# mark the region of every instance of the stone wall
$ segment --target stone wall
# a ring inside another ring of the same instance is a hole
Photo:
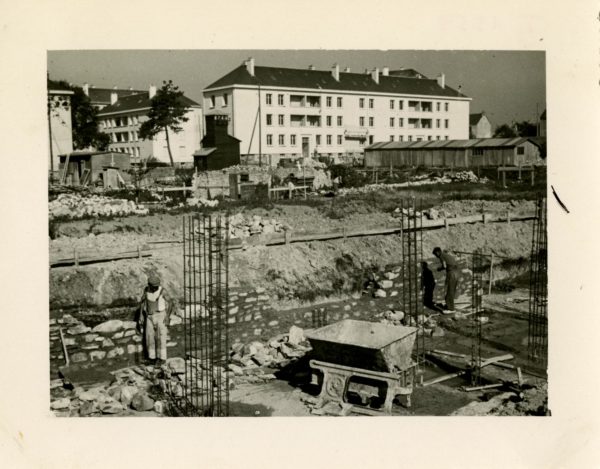
[[[327,319],[329,323],[348,318],[364,320],[374,320],[378,314],[388,310],[402,310],[402,279],[400,267],[390,267],[384,271],[377,273],[378,287],[361,296],[358,291],[354,298],[330,303],[309,305],[305,307],[282,311],[272,308],[273,298],[261,287],[254,289],[230,288],[228,310],[229,340],[231,344],[256,340],[266,341],[273,337],[287,332],[293,324],[303,328],[311,328],[314,324],[313,319],[316,312]],[[128,364],[140,363],[143,359],[142,337],[136,330],[134,320],[110,319],[92,327],[86,326],[85,321],[67,313],[50,319],[50,349],[51,373],[55,376],[59,366],[65,364],[59,332],[59,327],[63,330],[65,345],[72,363],[85,367],[100,366],[107,369],[117,369]],[[169,330],[168,353],[169,357],[184,356],[183,313],[181,309],[171,318]],[[464,295],[470,300],[471,290],[471,271],[464,267],[460,274],[457,296]],[[444,272],[436,272],[436,263],[431,265],[438,284],[435,295],[436,301],[443,302],[444,292]]]

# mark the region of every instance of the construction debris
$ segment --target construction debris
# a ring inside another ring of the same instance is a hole
[[[142,205],[138,205],[134,201],[119,199],[96,195],[87,196],[85,197],[78,194],[70,193],[63,193],[49,203],[49,217],[51,220],[58,217],[64,217],[72,219],[76,219],[86,217],[97,217],[120,216],[130,215],[134,214],[139,215],[146,215],[150,212]]]

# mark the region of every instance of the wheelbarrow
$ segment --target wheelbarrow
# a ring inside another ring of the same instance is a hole
[[[342,409],[341,416],[352,412],[373,415],[391,415],[393,401],[399,395],[405,397],[407,407],[410,407],[410,398],[412,393],[416,364],[411,357],[417,331],[414,327],[396,326],[348,319],[304,333],[312,345],[310,367],[322,373],[323,377],[321,390],[316,407],[322,407],[331,401],[339,404]]]

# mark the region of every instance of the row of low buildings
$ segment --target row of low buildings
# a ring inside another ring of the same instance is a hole
[[[189,108],[182,132],[168,134],[174,161],[179,164],[191,163],[195,156],[205,168],[219,166],[218,157],[231,164],[229,150],[219,153],[216,141],[220,142],[249,161],[261,159],[275,166],[280,158],[319,156],[363,155],[366,148],[380,142],[388,142],[406,146],[428,142],[439,146],[446,142],[491,136],[491,125],[484,113],[475,115],[469,113],[471,99],[448,85],[443,74],[432,80],[411,69],[392,70],[388,67],[377,68],[359,73],[334,65],[331,70],[299,69],[257,66],[251,57],[241,65],[211,84],[204,91],[201,105],[184,96],[184,102]],[[99,112],[100,130],[110,135],[109,151],[129,154],[133,162],[154,159],[169,162],[166,136],[162,133],[150,140],[142,140],[139,136],[140,125],[146,118],[157,87],[151,86],[146,90],[93,88],[86,84],[83,89]],[[67,134],[54,123],[51,131],[58,144],[53,150],[54,156],[71,152]],[[228,137],[209,135],[215,128]],[[69,91],[49,90],[49,94]]]

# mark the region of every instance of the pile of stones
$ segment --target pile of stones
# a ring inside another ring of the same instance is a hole
[[[229,217],[230,229],[230,238],[246,238],[263,234],[278,233],[284,231],[284,225],[277,220],[274,219],[264,218],[258,215],[253,215],[251,218],[239,213]]]
[[[49,218],[65,217],[73,219],[88,217],[124,216],[133,214],[144,215],[148,214],[148,209],[131,201],[107,197],[98,195],[84,196],[72,193],[63,193],[49,203]]]

